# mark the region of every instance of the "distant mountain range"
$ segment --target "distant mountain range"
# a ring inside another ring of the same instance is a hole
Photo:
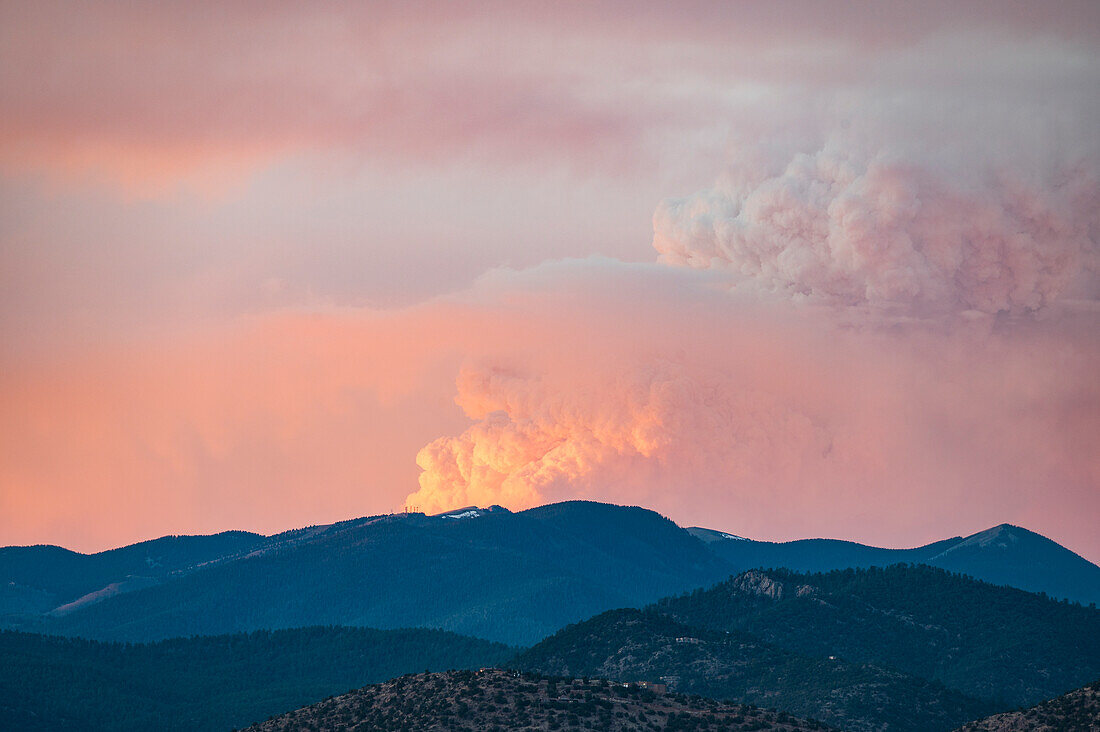
[[[371,517],[277,535],[228,555],[172,574],[155,585],[111,596],[66,613],[7,615],[7,627],[112,640],[144,641],[170,637],[325,624],[386,628],[434,627],[518,645],[533,643],[565,624],[613,607],[636,605],[728,577],[728,564],[680,527],[650,511],[591,503],[550,505],[516,514],[503,510],[463,511],[464,519],[418,514]],[[75,598],[57,596],[58,605],[71,605]]]
[[[164,582],[227,557],[238,556],[268,541],[268,537],[246,532],[231,531],[209,536],[169,536],[99,553],[88,555],[49,545],[0,548],[0,615],[56,614],[60,615],[116,594]]]
[[[1021,527],[1003,524],[966,537],[955,537],[912,549],[884,549],[841,540],[810,539],[776,543],[747,540],[722,532],[690,526],[687,531],[701,540],[739,571],[754,568],[786,568],[798,571],[818,572],[847,568],[860,568],[905,563],[925,564],[968,575],[990,583],[1010,586],[1084,604],[1100,603],[1100,567],[1045,537]]]
[[[701,528],[684,529],[657,514],[641,508],[575,501],[513,513],[499,507],[463,509],[436,516],[399,513],[295,530],[269,537],[239,531],[203,537],[168,537],[88,556],[49,546],[0,548],[0,627],[111,640],[148,641],[171,637],[332,624],[381,628],[434,627],[515,645],[529,645],[564,626],[612,608],[639,607],[663,597],[716,583],[751,567],[821,570],[921,561],[987,580],[1084,602],[1100,600],[1100,568],[1042,536],[1006,524],[966,538],[950,539],[913,550],[880,549],[847,542],[820,539],[783,543],[749,541]]]

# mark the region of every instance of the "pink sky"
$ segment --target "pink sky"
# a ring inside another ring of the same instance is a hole
[[[1100,561],[1100,138],[1100,8],[1094,3],[824,3],[575,3],[448,3],[160,5],[1,3],[0,22],[0,544],[53,543],[89,552],[159,535],[240,528],[268,532],[417,505],[432,510],[497,502],[516,509],[574,497],[646,505],[675,519],[763,539],[831,536],[900,547],[1009,522],[1028,526]]]

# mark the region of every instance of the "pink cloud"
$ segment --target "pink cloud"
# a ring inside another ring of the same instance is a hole
[[[0,165],[9,172],[91,184],[109,182],[138,197],[163,196],[183,187],[216,196],[245,186],[252,175],[284,159],[318,155],[396,167],[469,161],[522,167],[566,164],[584,173],[632,173],[668,161],[662,142],[670,135],[721,133],[719,121],[745,105],[724,97],[740,87],[814,91],[882,82],[875,69],[888,69],[891,87],[987,82],[1038,38],[1054,44],[1046,53],[1029,57],[1039,79],[1015,74],[1036,89],[1049,88],[1050,77],[1083,91],[1096,75],[1071,54],[1091,47],[1100,21],[1089,3],[1057,3],[1038,12],[1029,3],[878,3],[837,8],[810,2],[750,3],[700,2],[674,9],[655,3],[588,2],[550,9],[539,3],[375,3],[359,7],[281,3],[155,5],[35,3],[5,2],[0,50]],[[921,50],[950,32],[967,36],[961,48]]]
[[[290,5],[222,6],[211,5],[79,8],[44,3],[4,8],[9,21],[0,53],[0,101],[7,112],[0,126],[0,165],[21,175],[41,171],[79,182],[111,181],[140,196],[170,194],[180,185],[213,193],[241,187],[252,173],[282,159],[311,154],[338,154],[381,163],[422,164],[471,157],[520,163],[560,161],[562,150],[578,168],[634,166],[640,133],[631,111],[588,99],[559,74],[528,63],[501,67],[491,56],[515,53],[508,27],[492,27],[488,11],[372,5],[369,9],[313,8],[307,13]]]

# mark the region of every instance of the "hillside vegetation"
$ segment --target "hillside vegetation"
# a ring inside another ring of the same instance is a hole
[[[1100,680],[1084,687],[1026,709],[1003,713],[969,723],[958,729],[961,732],[1100,732]]]
[[[415,670],[475,668],[502,663],[514,650],[498,644],[444,632],[419,629],[385,631],[345,628],[308,628],[293,630],[171,640],[147,645],[125,645],[0,631],[0,730],[224,730],[250,723],[370,683],[392,678]]]
[[[776,732],[794,732],[828,729],[821,723],[797,719],[784,713],[672,694],[659,694],[643,689],[625,687],[602,680],[548,678],[537,675],[490,670],[479,672],[455,672],[409,676],[359,690],[271,719],[249,728],[250,732],[286,732],[301,730],[444,730],[458,732],[492,732],[548,730],[599,730],[605,732],[645,730],[712,732],[746,730],[772,730]]]
[[[834,656],[855,662],[875,664],[941,683],[973,697],[996,701],[1007,706],[1029,705],[1052,697],[1100,677],[1100,611],[1009,588],[993,586],[940,570],[922,566],[897,566],[806,575],[781,570],[747,572],[711,588],[660,601],[653,607],[685,624],[716,631],[743,631],[790,651],[816,657]]]
[[[609,612],[563,630],[521,654],[510,663],[521,669],[561,675],[602,677],[620,681],[664,679],[677,691],[784,710],[797,716],[814,717],[846,729],[865,732],[884,729],[913,731],[946,730],[992,711],[992,706],[935,683],[890,670],[836,659],[806,657],[783,650],[746,633],[709,631],[684,625],[654,611],[622,610]]]
[[[747,572],[710,587],[660,601],[643,610],[623,609],[605,612],[567,627],[525,651],[438,630],[374,630],[333,626],[183,638],[148,644],[129,645],[12,632],[0,633],[0,729],[218,729],[250,723],[360,686],[416,671],[498,666],[567,677],[602,677],[616,682],[661,681],[673,691],[779,710],[796,718],[816,718],[845,729],[927,732],[952,729],[970,720],[1055,696],[1100,677],[1100,612],[918,565],[812,574],[776,570]],[[620,537],[597,537],[590,546],[603,548],[603,561],[627,563],[616,552],[641,552],[637,545],[613,546]],[[477,532],[496,526],[507,534],[509,526],[485,522]],[[592,530],[582,524],[567,531]]]

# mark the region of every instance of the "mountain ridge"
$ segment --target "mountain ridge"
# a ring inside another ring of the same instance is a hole
[[[665,596],[720,582],[746,569],[776,567],[807,571],[934,561],[949,570],[1002,584],[1085,601],[1100,596],[1100,569],[1039,534],[1007,525],[909,550],[883,549],[840,540],[812,539],[783,543],[761,542],[690,526],[687,530],[649,509],[586,501],[570,501],[514,512],[499,507],[458,509],[433,516],[418,513],[377,515],[291,530],[267,537],[240,531],[197,537],[165,537],[87,556],[48,546],[0,549],[0,627],[113,640],[149,641],[178,635],[209,634],[321,624],[390,628],[409,626],[433,627],[518,645],[532,643],[568,624],[616,607],[639,607]]]
[[[842,539],[818,538],[777,542],[759,541],[704,527],[687,527],[687,531],[697,536],[706,535],[706,544],[740,570],[771,567],[813,572],[907,563],[935,566],[992,583],[1068,599],[1083,604],[1100,603],[1100,567],[1078,554],[1043,535],[1013,524],[1003,523],[966,536],[957,536],[910,548],[882,548]]]

